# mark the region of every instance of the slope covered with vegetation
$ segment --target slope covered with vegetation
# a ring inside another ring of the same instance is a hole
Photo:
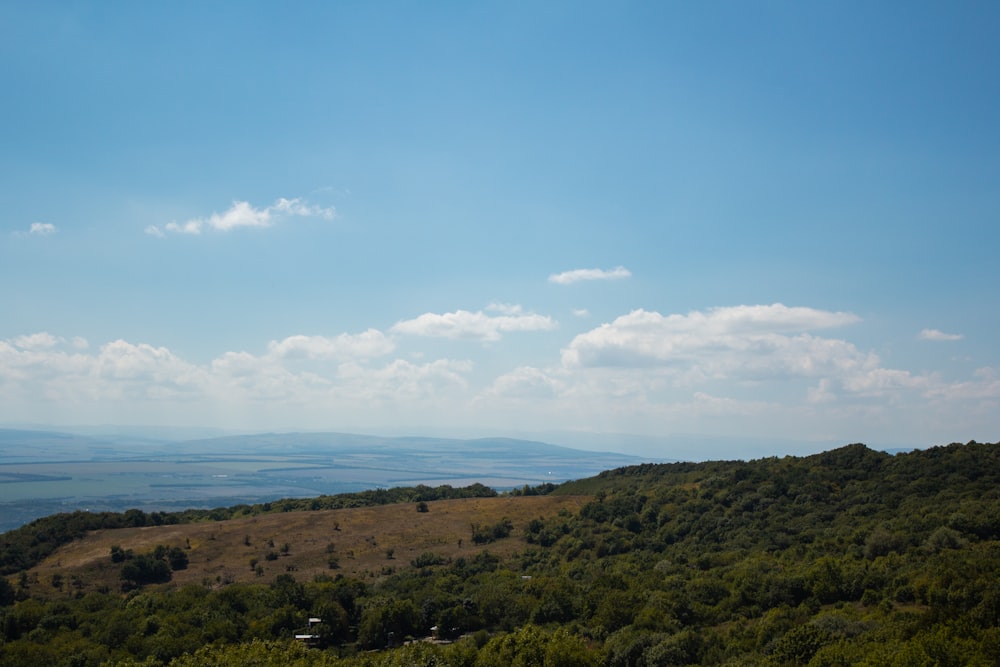
[[[1000,445],[967,443],[892,456],[856,444],[807,458],[634,466],[545,490],[591,500],[525,521],[469,522],[464,556],[445,555],[431,550],[367,576],[348,575],[336,568],[307,579],[290,570],[258,582],[149,583],[127,578],[125,566],[143,557],[146,570],[185,565],[171,548],[122,556],[130,545],[120,545],[122,588],[94,590],[60,581],[32,582],[27,572],[13,575],[0,592],[1,664],[99,665],[447,665],[479,667],[498,665],[996,665],[1000,658]],[[296,632],[315,635],[308,646],[291,638]],[[407,640],[427,637],[433,630],[440,643]]]
[[[474,484],[467,487],[457,488],[447,485],[432,487],[421,485],[414,487],[380,488],[361,492],[322,496],[315,498],[289,498],[276,501],[207,510],[191,509],[175,512],[145,512],[135,509],[124,512],[92,512],[79,511],[57,514],[37,519],[19,528],[0,534],[0,575],[7,575],[25,570],[35,565],[61,546],[81,537],[88,531],[187,524],[307,510],[311,511],[376,506],[409,502],[423,502],[446,499],[495,497],[498,492],[481,484]]]

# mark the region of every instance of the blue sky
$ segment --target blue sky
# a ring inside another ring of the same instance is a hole
[[[996,250],[1000,247],[999,11],[993,3],[731,2],[477,2],[209,3],[45,2],[0,4],[0,194],[0,423],[58,426],[92,424],[195,426],[250,430],[303,429],[519,435],[565,432],[692,438],[703,456],[735,457],[855,442],[920,446],[973,439],[994,441],[1000,431],[1000,357]],[[615,436],[602,441],[615,449],[670,457],[671,450]],[[742,450],[740,439],[774,445]]]

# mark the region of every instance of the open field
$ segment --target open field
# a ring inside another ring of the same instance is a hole
[[[190,561],[186,569],[174,571],[171,585],[249,581],[271,581],[276,575],[289,572],[306,581],[318,574],[345,574],[364,579],[374,579],[393,569],[407,566],[418,556],[429,551],[446,559],[474,556],[485,549],[497,555],[509,555],[524,548],[523,529],[533,519],[554,516],[564,509],[574,514],[591,498],[584,496],[523,496],[433,501],[427,503],[428,512],[418,512],[414,503],[336,510],[272,514],[216,522],[96,531],[59,549],[27,574],[34,594],[50,596],[102,588],[118,590],[121,565],[112,562],[110,556],[112,545],[131,550],[137,555],[151,551],[158,545],[183,547]],[[471,538],[471,524],[492,525],[506,518],[514,525],[511,536],[486,545],[475,545]],[[65,592],[55,590],[50,583],[57,574],[66,582]],[[336,559],[337,569],[330,568],[331,557]],[[253,558],[260,571],[250,565]]]

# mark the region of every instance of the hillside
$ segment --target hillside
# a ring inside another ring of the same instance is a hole
[[[417,503],[398,504],[331,510],[286,512],[219,521],[94,531],[62,547],[38,565],[28,570],[28,580],[40,582],[37,588],[29,585],[28,590],[43,597],[51,594],[50,578],[59,574],[66,582],[82,582],[72,588],[78,592],[119,589],[121,565],[109,558],[114,546],[141,554],[162,546],[183,548],[188,560],[186,568],[172,572],[173,585],[267,581],[288,571],[305,580],[334,573],[369,580],[408,564],[422,554],[431,552],[447,560],[473,556],[483,549],[471,539],[471,524],[492,525],[509,518],[514,536],[493,546],[492,551],[506,557],[527,546],[523,535],[530,520],[557,515],[561,511],[577,512],[588,499],[577,496],[510,496],[424,502],[425,511],[417,511]]]
[[[31,570],[12,575],[0,596],[1,664],[186,665],[230,664],[496,667],[510,665],[607,665],[611,667],[666,665],[995,665],[1000,659],[1000,444],[967,443],[890,456],[855,444],[811,457],[628,466],[526,495],[466,498],[327,510],[250,514],[227,520],[93,532],[60,548]],[[290,638],[316,618],[311,650]],[[400,642],[433,634],[454,643]]]

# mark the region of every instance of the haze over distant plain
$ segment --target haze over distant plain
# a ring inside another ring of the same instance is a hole
[[[256,431],[303,430],[403,433],[638,435],[601,440],[623,451],[670,457],[655,444],[674,435],[705,443],[704,457],[742,457],[741,442],[781,441],[783,451],[856,441],[924,446],[959,440],[995,440],[1000,429],[1000,348],[997,344],[1000,228],[999,9],[989,3],[884,5],[853,3],[306,3],[302,5],[79,2],[0,6],[0,82],[9,101],[0,111],[0,424],[151,425]]]

